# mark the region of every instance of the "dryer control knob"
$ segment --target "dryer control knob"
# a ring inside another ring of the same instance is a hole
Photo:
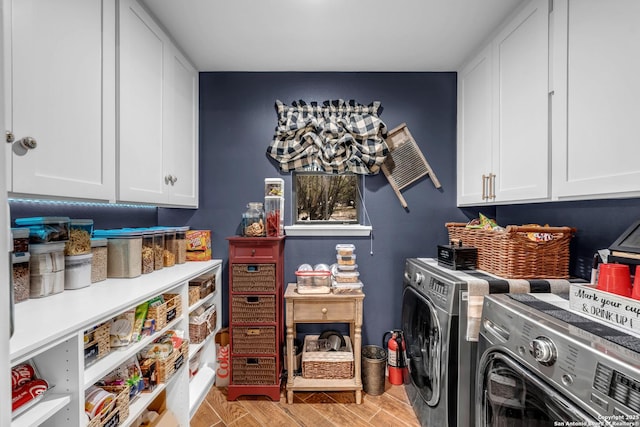
[[[556,348],[553,342],[548,338],[543,336],[539,336],[531,341],[529,344],[529,351],[536,361],[544,365],[549,366],[553,365],[557,358],[557,353]]]

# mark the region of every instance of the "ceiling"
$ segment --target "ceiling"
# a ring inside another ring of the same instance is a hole
[[[523,0],[230,0],[141,0],[172,36],[177,44],[200,71],[456,71],[466,57],[488,37],[504,18],[513,12]]]

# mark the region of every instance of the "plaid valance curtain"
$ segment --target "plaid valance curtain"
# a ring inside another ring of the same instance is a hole
[[[311,170],[335,173],[350,172],[360,174],[377,174],[389,151],[388,147],[384,139],[387,131],[386,126],[378,116],[378,111],[382,109],[378,101],[366,106],[350,101],[337,100],[325,101],[322,106],[315,103],[307,104],[302,100],[287,106],[277,99],[278,124],[274,138],[266,152],[278,162],[282,171]]]

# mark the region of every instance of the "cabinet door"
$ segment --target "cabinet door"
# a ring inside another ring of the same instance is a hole
[[[134,0],[122,0],[120,4],[119,17],[119,106],[119,200],[152,203],[166,203],[168,199],[163,174],[163,146],[165,139],[163,129],[163,105],[166,94],[164,88],[164,68],[166,37],[160,28],[139,4]]]
[[[514,17],[498,34],[493,42],[494,64],[493,70],[494,86],[494,119],[493,130],[492,171],[495,176],[492,191],[495,195],[495,202],[504,202],[547,198],[549,194],[549,135],[548,118],[549,114],[548,87],[549,65],[548,31],[549,13],[547,0],[536,0],[531,2]]]
[[[115,56],[115,4],[98,0],[16,0],[11,3],[10,24],[11,30],[10,51],[11,95],[8,127],[18,139],[29,136],[37,140],[37,147],[25,153],[11,153],[12,180],[9,190],[18,193],[115,200],[115,74],[113,67]]]
[[[483,197],[486,190],[485,181],[482,175],[488,175],[491,171],[492,113],[492,67],[491,44],[485,48],[464,67],[458,74],[458,126],[457,149],[457,205],[484,203]]]
[[[198,73],[175,47],[172,47],[167,68],[165,88],[168,102],[164,112],[169,114],[164,121],[167,128],[164,134],[169,136],[165,141],[164,148],[164,176],[171,177],[166,183],[169,188],[169,204],[196,207],[198,203]]]
[[[638,102],[640,98],[640,56],[634,53],[640,49],[640,2],[633,0],[619,0],[611,3],[594,0],[557,0],[554,9],[554,49],[556,54],[554,59],[553,136],[554,143],[553,164],[553,198],[586,198],[631,196],[640,193],[640,145],[637,141],[640,130],[640,110]]]

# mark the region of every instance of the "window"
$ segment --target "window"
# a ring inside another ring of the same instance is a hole
[[[346,224],[359,224],[359,200],[358,177],[353,174],[333,174],[297,172],[294,176],[294,206],[295,212],[294,223],[299,224],[311,223]]]

